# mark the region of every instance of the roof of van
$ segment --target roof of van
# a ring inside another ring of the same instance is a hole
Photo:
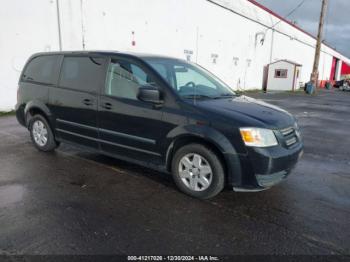
[[[173,59],[182,60],[179,58],[177,58],[163,55],[151,54],[144,53],[128,52],[113,51],[95,50],[90,50],[88,51],[64,51],[46,52],[42,52],[34,54],[34,56],[43,55],[84,55],[82,54],[89,55],[118,55],[116,54],[131,56],[141,58],[152,58]]]

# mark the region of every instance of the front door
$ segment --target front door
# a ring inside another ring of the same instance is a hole
[[[128,58],[117,57],[111,59],[108,69],[105,87],[101,92],[100,101],[100,105],[98,109],[100,144],[102,151],[121,157],[131,158],[135,160],[147,161],[153,164],[159,164],[161,160],[161,155],[159,147],[160,138],[162,135],[162,124],[161,120],[162,116],[162,109],[151,103],[143,102],[137,99],[138,88],[143,85],[156,85],[154,79],[145,67],[138,62]]]

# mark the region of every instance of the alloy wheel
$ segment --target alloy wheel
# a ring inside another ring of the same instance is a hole
[[[188,188],[194,191],[203,191],[209,188],[212,182],[213,176],[212,168],[207,160],[202,156],[198,154],[192,153],[186,155],[182,157],[179,163],[179,174],[182,181]]]
[[[38,120],[36,120],[33,124],[32,130],[33,136],[35,143],[41,147],[43,147],[47,144],[48,138],[48,131],[45,125],[42,121]]]

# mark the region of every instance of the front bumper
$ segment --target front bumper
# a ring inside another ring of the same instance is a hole
[[[280,146],[269,148],[249,148],[247,157],[249,162],[253,166],[254,174],[262,176],[267,175],[271,175],[283,172],[284,171],[288,173],[293,169],[301,157],[303,153],[303,146],[302,142],[300,142],[292,148],[288,149]]]
[[[232,184],[234,191],[241,192],[254,192],[266,190],[286,179],[291,172],[292,171],[303,154],[303,145],[301,141],[292,148],[285,148],[280,146],[269,148],[248,148],[248,155],[240,155],[241,173],[241,182],[238,184]]]

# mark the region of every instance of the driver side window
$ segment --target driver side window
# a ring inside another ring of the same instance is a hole
[[[152,79],[141,67],[126,60],[120,59],[112,59],[108,69],[105,93],[107,95],[134,100],[137,100],[137,95],[139,87],[145,85],[151,85],[154,83]]]

